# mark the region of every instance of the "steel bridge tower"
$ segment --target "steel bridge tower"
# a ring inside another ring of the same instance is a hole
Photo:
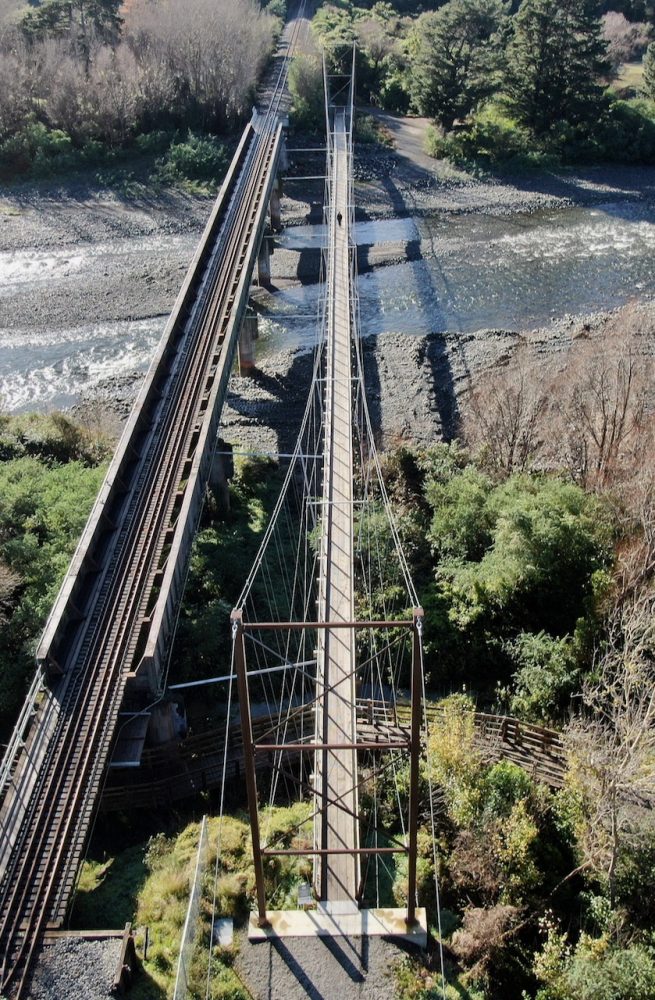
[[[320,532],[316,621],[263,622],[245,620],[242,608],[232,615],[245,764],[259,909],[250,925],[251,939],[271,933],[363,934],[376,933],[422,939],[425,934],[425,911],[416,908],[416,875],[419,762],[422,715],[422,669],[419,650],[423,610],[414,607],[412,620],[357,621],[355,610],[353,440],[357,322],[355,283],[356,250],[353,238],[354,213],[353,192],[354,56],[352,74],[346,78],[325,76],[327,132],[327,251],[325,257],[325,362],[323,370],[323,457],[322,494],[318,500]],[[299,630],[316,630],[315,728],[311,742],[253,742],[245,638],[264,629],[287,633]],[[358,630],[411,630],[413,637],[411,727],[374,744],[359,736],[355,702],[358,671],[356,635]],[[261,845],[255,756],[261,753],[308,752],[313,755],[314,838],[311,850],[271,849]],[[405,842],[395,846],[361,845],[360,828],[358,752],[408,750],[410,757],[410,804]],[[263,866],[267,856],[305,854],[313,857],[316,912],[296,915],[289,929],[289,913],[272,913],[266,909]],[[361,910],[363,888],[361,857],[385,853],[405,853],[408,861],[408,901],[406,910]],[[341,84],[330,99],[329,86],[334,79]],[[304,931],[302,916],[310,922]]]

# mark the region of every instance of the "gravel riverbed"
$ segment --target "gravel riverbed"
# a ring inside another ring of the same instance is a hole
[[[90,422],[115,424],[126,418],[151,353],[173,304],[208,215],[213,199],[172,191],[129,197],[79,182],[65,187],[28,185],[0,192],[0,335],[9,366],[25,347],[26,368],[19,394],[22,408],[48,406],[48,382],[63,362],[62,383],[67,385],[66,361],[47,362],[41,377],[46,389],[30,398],[29,367],[43,342],[45,358],[59,342],[64,356],[69,344],[78,385],[78,413]],[[430,166],[416,152],[414,163],[400,141],[398,151],[360,148],[356,166],[356,215],[361,221],[424,217],[443,212],[443,218],[502,216],[524,217],[536,211],[605,202],[655,203],[655,168],[603,167],[576,172],[481,180],[441,163]],[[429,316],[424,336],[384,333],[365,347],[370,402],[381,443],[412,437],[422,442],[448,433],[456,421],[458,400],[479,372],[506,362],[518,344],[528,342],[536,354],[567,348],[574,325],[590,318],[557,318],[548,328],[429,333]],[[296,418],[295,404],[288,410],[288,399],[300,393],[300,375],[308,364],[301,351],[273,349],[258,361],[260,373],[248,382],[235,378],[225,416],[226,430],[262,448],[289,441]],[[360,249],[360,270],[370,272],[408,261],[434,259],[434,244],[423,235],[416,239],[390,237]],[[283,234],[272,257],[273,283],[280,290],[312,281],[317,269],[318,251],[285,248]],[[282,216],[287,227],[319,221],[322,184],[310,185],[286,180]],[[112,364],[113,343],[124,351],[119,364]],[[101,330],[102,346],[93,355]],[[306,169],[300,156],[296,172]]]

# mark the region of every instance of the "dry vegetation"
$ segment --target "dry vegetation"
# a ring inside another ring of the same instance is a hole
[[[469,395],[464,406],[463,430],[466,441],[492,471],[501,476],[532,468],[563,471],[583,487],[598,490],[621,487],[630,492],[636,504],[643,495],[644,478],[650,482],[655,475],[652,463],[652,363],[648,356],[649,323],[642,307],[635,304],[615,314],[599,333],[588,330],[571,341],[564,355],[549,363],[540,365],[527,347],[521,347],[510,365],[491,371]]]
[[[38,19],[46,7],[35,7],[18,24],[13,17],[0,26],[0,167],[8,175],[35,167],[45,173],[49,162],[58,157],[63,169],[71,165],[65,158],[81,151],[89,163],[99,159],[104,149],[125,146],[141,136],[177,129],[225,132],[249,114],[253,88],[270,53],[278,21],[262,11],[255,0],[135,0],[119,14],[108,3],[95,5],[99,13],[93,21],[82,0],[70,6],[72,13],[51,24]]]

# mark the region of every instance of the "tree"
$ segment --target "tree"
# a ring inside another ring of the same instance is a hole
[[[629,22],[624,15],[616,11],[610,11],[602,18],[603,34],[608,44],[608,56],[611,66],[612,75],[616,75],[621,64],[637,58],[642,55],[651,35],[650,26],[642,22]]]
[[[434,118],[448,130],[458,118],[463,118],[496,89],[501,63],[501,27],[505,18],[506,7],[501,0],[451,0],[435,12],[423,15],[418,21],[411,42],[414,51],[411,66],[410,88],[413,100],[420,113]]]
[[[543,422],[548,406],[548,392],[542,381],[535,379],[529,364],[523,364],[520,357],[518,367],[509,370],[504,368],[491,372],[485,380],[471,392],[466,407],[466,442],[480,453],[483,461],[495,474],[506,475],[528,469],[542,448],[544,439]]]
[[[578,835],[584,865],[607,879],[610,901],[614,903],[617,866],[622,850],[642,844],[654,832],[650,809],[644,807],[655,802],[655,599],[651,593],[636,598],[616,612],[610,623],[608,643],[597,661],[594,674],[583,686],[583,713],[572,721],[565,734],[571,784],[578,792],[582,806]]]
[[[651,100],[655,100],[655,43],[651,43],[647,48],[643,63],[644,74],[643,85],[645,91],[647,95]]]
[[[538,136],[544,136],[560,124],[588,125],[598,111],[603,89],[598,80],[608,73],[609,65],[606,59],[606,43],[602,36],[595,0],[525,0],[514,20],[514,36],[508,48],[507,59],[506,89],[511,108],[519,121],[527,126]]]
[[[119,12],[122,5],[121,0],[47,0],[30,11],[22,19],[22,27],[28,37],[44,38],[48,37],[69,38],[73,48],[84,60],[86,71],[88,72],[93,41],[97,39],[113,45],[118,42],[123,21]]]
[[[293,59],[290,66],[289,75],[289,88],[292,98],[292,109],[294,125],[298,128],[313,131],[319,131],[325,127],[325,115],[323,70],[320,62],[317,57],[304,55]]]
[[[624,468],[639,468],[642,451],[649,440],[646,412],[646,398],[650,365],[633,355],[632,346],[628,345],[617,357],[604,353],[598,356],[592,350],[582,350],[565,377],[573,383],[559,408],[563,426],[562,438],[565,444],[567,464],[574,478],[585,486],[606,486]]]

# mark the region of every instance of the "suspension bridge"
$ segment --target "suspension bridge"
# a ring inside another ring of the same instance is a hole
[[[352,176],[354,75],[325,99],[328,124],[326,200],[327,244],[323,255],[324,293],[318,318],[319,338],[304,420],[273,517],[232,618],[232,659],[228,700],[237,682],[257,890],[257,911],[251,922],[251,936],[281,933],[281,923],[266,905],[265,859],[303,853],[312,863],[316,911],[296,933],[384,933],[426,940],[425,911],[416,906],[419,757],[426,724],[423,707],[422,618],[387,495],[368,414],[358,336]],[[254,268],[267,280],[267,215],[279,223],[278,171],[284,157],[281,109],[289,63],[303,19],[295,20],[266,112],[255,115],[245,130],[132,415],[124,433],[39,645],[37,674],[0,769],[0,992],[18,998],[28,996],[30,974],[47,930],[63,926],[110,758],[126,725],[142,747],[152,707],[162,701],[174,631],[205,491],[215,469],[217,432],[229,377],[241,338]],[[272,760],[271,803],[289,777],[307,797],[314,839],[305,847],[281,846],[268,834],[257,785],[258,760],[263,755]],[[398,911],[362,907],[379,883],[379,870],[396,854],[407,864],[407,904]],[[375,799],[379,780],[394,778],[400,834],[382,842],[376,816],[362,809],[362,792]],[[390,724],[372,740],[357,722],[357,698],[363,691],[383,704]],[[402,730],[391,725],[399,690],[411,685],[410,724]],[[270,727],[253,735],[251,702],[268,700]],[[409,796],[403,800],[397,776],[409,766]],[[326,77],[326,96],[335,84]]]

